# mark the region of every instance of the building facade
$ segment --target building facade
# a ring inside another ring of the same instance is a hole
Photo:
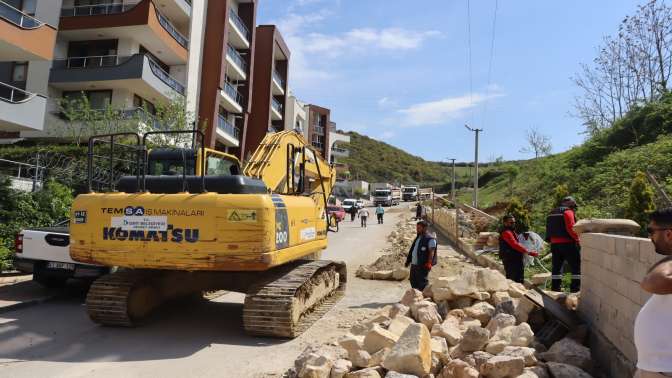
[[[81,0],[0,0],[0,106],[21,111],[0,111],[0,138],[9,141],[25,138],[47,138],[57,136],[64,121],[59,111],[58,100],[85,96],[93,109],[111,108],[132,112],[142,109],[150,118],[157,104],[172,101],[184,101],[187,110],[199,124],[205,125],[206,145],[239,155],[252,105],[252,89],[256,12],[256,0],[223,0],[219,1],[189,0],[130,0],[105,2]]]
[[[329,149],[329,137],[330,113],[331,113],[330,109],[324,108],[310,103],[306,108],[307,118],[307,125],[304,134],[307,138],[308,142],[317,150],[321,153],[324,158],[329,162],[329,157],[328,153]]]
[[[285,120],[285,130],[296,130],[303,134],[307,138],[305,133],[307,122],[306,104],[301,101],[292,94],[291,89],[286,103]]]
[[[276,132],[284,130],[287,110],[288,83],[290,52],[277,27],[273,25],[261,25],[256,28],[256,40],[254,66],[253,104],[247,131],[243,139],[243,156],[251,155],[268,132]]]

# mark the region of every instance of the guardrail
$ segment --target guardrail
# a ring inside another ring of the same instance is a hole
[[[278,81],[277,82],[284,91],[285,86],[285,82],[280,75],[276,70],[273,70],[272,76],[274,80]]]
[[[158,9],[155,7],[156,14],[160,24],[180,45],[186,49],[188,49],[189,40],[182,33],[177,30],[174,26],[164,15],[160,13]]]
[[[283,107],[282,105],[277,99],[273,98],[272,99],[272,106],[278,113],[282,114]]]
[[[250,31],[244,23],[244,22],[239,16],[233,8],[229,8],[229,13],[230,17],[229,17],[232,22],[239,30],[245,37],[247,39],[248,43],[251,41],[251,35]]]
[[[227,54],[238,66],[244,73],[247,73],[247,64],[242,56],[235,48],[230,45],[227,45]]]
[[[184,95],[185,93],[185,89],[184,85],[180,83],[180,82],[173,78],[165,71],[155,62],[150,58],[146,56],[150,66],[150,68],[154,74],[156,76],[166,84],[179,93],[179,94]]]
[[[0,99],[4,101],[16,104],[25,102],[36,96],[36,94],[28,92],[24,90],[10,85],[2,82],[0,82]]]
[[[0,1],[0,17],[13,24],[23,29],[33,29],[38,28],[44,24],[44,23],[31,16],[26,14],[20,10],[8,4],[3,1]]]
[[[105,55],[101,55],[98,56],[69,57],[65,59],[54,60],[53,67],[59,69],[95,68],[117,66],[129,60],[133,56]]]
[[[217,127],[221,130],[233,137],[237,140],[239,139],[239,129],[237,128],[229,121],[224,117],[222,115],[218,115],[218,123]]]

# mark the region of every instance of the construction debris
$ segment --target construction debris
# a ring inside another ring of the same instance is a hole
[[[526,321],[535,307],[527,297],[528,291],[520,285],[507,280],[498,271],[464,264],[453,275],[430,278],[430,285],[424,293],[410,288],[397,304],[384,307],[373,318],[356,323],[348,333],[339,339],[336,352],[332,347],[309,348],[297,359],[294,370],[288,375],[295,377],[368,377],[505,378],[522,377],[526,378],[565,377],[591,377],[592,368],[589,349],[574,339],[567,337],[552,345],[548,351],[536,342],[532,328]]]

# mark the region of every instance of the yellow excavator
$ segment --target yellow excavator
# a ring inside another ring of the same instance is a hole
[[[203,133],[193,130],[192,146],[179,148],[158,148],[151,143],[153,136],[171,137],[184,132],[148,132],[142,136],[128,133],[92,137],[89,142],[89,174],[102,166],[109,166],[109,187],[97,192],[89,178],[89,193],[77,196],[72,206],[70,255],[75,261],[117,267],[115,272],[97,279],[92,285],[86,299],[87,312],[95,323],[113,326],[135,326],[165,301],[208,291],[225,290],[246,293],[242,318],[246,332],[256,335],[293,338],[305,331],[343,296],[347,277],[345,263],[319,260],[320,252],[327,247],[327,200],[335,181],[334,169],[294,130],[267,135],[243,169],[237,157],[202,147]],[[116,176],[110,172],[121,167],[133,167],[134,175]],[[117,156],[123,150],[131,155]]]

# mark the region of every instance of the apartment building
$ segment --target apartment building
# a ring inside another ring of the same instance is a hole
[[[22,132],[43,129],[45,112],[47,107],[47,80],[56,40],[60,6],[60,0],[46,0],[34,1],[9,0],[0,2],[0,138],[9,142],[17,140]]]
[[[201,123],[205,124],[206,145],[239,154],[251,108],[256,12],[256,0],[122,0],[0,0],[0,80],[2,107],[27,106],[33,103],[42,105],[41,113],[34,111],[13,112],[0,110],[0,138],[49,137],[64,122],[58,113],[57,100],[85,95],[93,108],[111,107],[132,112],[142,111],[148,114],[149,120],[157,104],[173,100],[184,101],[189,112]],[[19,116],[27,119],[10,119]]]
[[[297,130],[307,138],[305,133],[307,122],[306,104],[301,101],[292,93],[290,88],[285,107],[285,130]]]
[[[288,82],[290,52],[276,25],[261,25],[256,28],[254,67],[253,103],[248,128],[243,140],[243,156],[247,156],[253,152],[267,133],[285,130],[285,122],[287,110]]]
[[[305,132],[307,139],[322,155],[325,159],[329,160],[329,137],[330,113],[331,113],[330,109],[325,108],[312,104],[306,105],[306,112],[308,117],[307,122],[307,126]]]

